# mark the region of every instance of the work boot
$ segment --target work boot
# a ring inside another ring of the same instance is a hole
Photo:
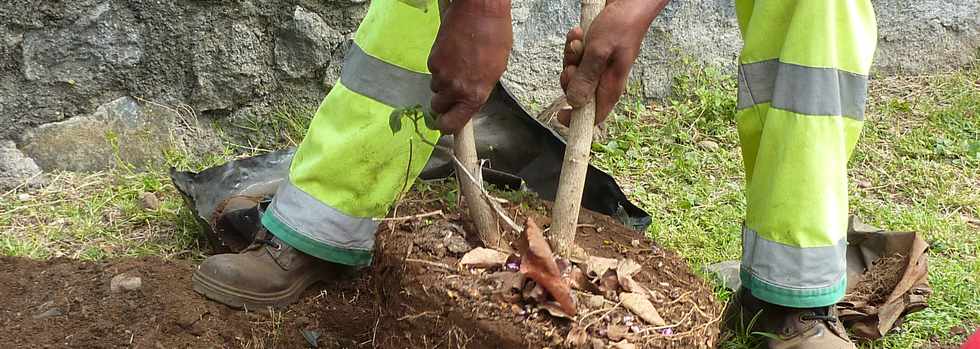
[[[815,308],[790,308],[765,302],[753,296],[748,289],[742,288],[732,298],[724,316],[727,330],[744,329],[746,333],[761,332],[773,335],[768,337],[767,347],[771,349],[852,349],[857,348],[849,339],[842,323],[838,320],[834,306]]]
[[[237,254],[219,254],[207,258],[194,273],[192,279],[193,289],[206,297],[234,308],[259,309],[266,307],[281,307],[295,302],[308,287],[317,282],[329,279],[339,270],[339,266],[316,258],[303,253],[286,244],[262,228],[257,234],[253,243]]]

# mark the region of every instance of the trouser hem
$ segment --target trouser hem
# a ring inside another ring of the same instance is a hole
[[[778,305],[795,308],[811,308],[828,306],[836,304],[844,296],[847,283],[846,276],[841,277],[839,281],[833,285],[827,287],[800,289],[789,288],[778,286],[761,279],[754,276],[743,268],[740,272],[740,277],[743,286],[751,291],[753,296],[766,302]]]
[[[363,267],[371,264],[373,257],[373,252],[365,250],[342,248],[318,241],[306,236],[290,227],[271,214],[266,213],[262,216],[261,221],[264,226],[274,235],[287,244],[303,252],[312,256],[326,261],[356,267]]]

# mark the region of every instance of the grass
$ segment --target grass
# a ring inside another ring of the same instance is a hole
[[[277,109],[270,116],[248,115],[229,123],[201,127],[187,108],[176,108],[185,135],[170,135],[171,146],[161,150],[163,165],[137,171],[130,164],[121,163],[109,170],[93,173],[60,172],[48,174],[48,184],[39,189],[18,188],[0,193],[0,255],[46,258],[64,257],[91,260],[117,257],[155,255],[170,258],[203,258],[203,247],[194,213],[189,210],[169,178],[168,169],[172,167],[185,171],[201,170],[237,158],[294,145],[301,139],[312,116],[312,110],[285,106]],[[221,144],[220,150],[205,149],[187,144],[189,138],[217,137]],[[148,208],[142,203],[144,195],[151,195],[159,201],[159,207]],[[256,136],[241,137],[246,132]]]
[[[958,343],[964,336],[950,334],[951,327],[980,325],[980,260],[980,237],[980,95],[980,66],[936,76],[879,78],[872,81],[866,127],[851,164],[851,211],[871,224],[894,230],[914,230],[922,233],[932,244],[929,279],[934,290],[929,309],[912,315],[899,332],[864,347],[871,348],[914,348],[933,343]],[[649,104],[638,98],[625,98],[609,124],[608,137],[594,147],[594,163],[615,176],[630,197],[653,216],[649,236],[684,255],[697,271],[714,262],[740,258],[739,226],[744,213],[743,172],[734,120],[735,82],[714,69],[693,69],[676,80],[675,95],[666,102]],[[166,166],[139,172],[126,165],[100,173],[51,173],[48,186],[38,189],[20,188],[0,193],[0,254],[36,258],[70,257],[90,260],[126,256],[159,255],[171,258],[202,258],[196,222],[169,180],[165,168],[197,170],[238,157],[292,145],[300,140],[313,112],[309,108],[282,108],[271,115],[249,115],[212,128],[223,144],[222,151],[201,153],[180,142],[162,151]],[[760,341],[759,337],[742,333],[722,345],[726,348],[747,348]],[[160,200],[160,208],[145,208],[140,199],[149,193]],[[636,96],[639,87],[633,86],[630,93]]]
[[[882,78],[872,80],[867,120],[862,138],[850,164],[850,211],[870,224],[895,231],[920,231],[931,244],[929,279],[934,292],[927,310],[911,315],[898,332],[864,346],[868,348],[917,348],[931,343],[958,344],[965,336],[950,334],[950,329],[960,325],[969,330],[980,323],[980,260],[980,236],[980,76],[980,65],[965,70],[932,76]],[[647,233],[665,246],[679,251],[698,270],[712,263],[740,258],[739,230],[745,207],[742,185],[744,178],[734,119],[735,82],[711,68],[694,70],[676,81],[675,95],[666,103],[645,104],[635,97],[622,103],[609,127],[610,137],[594,147],[596,165],[611,173],[654,219]],[[741,334],[722,345],[727,348],[748,348],[760,342],[762,338]],[[719,291],[721,298],[728,298],[727,292]]]

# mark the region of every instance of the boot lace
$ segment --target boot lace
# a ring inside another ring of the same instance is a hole
[[[277,250],[281,249],[282,245],[280,241],[263,227],[262,227],[255,235],[251,243],[244,251],[256,250],[264,246],[269,246]]]
[[[805,321],[816,320],[829,322],[834,323],[838,321],[837,317],[832,315],[826,314],[822,314],[808,313],[803,315],[799,318]]]
[[[258,244],[270,246],[277,250],[282,248],[281,244],[279,243],[277,239],[273,238],[256,238],[254,241],[255,244],[260,245]]]

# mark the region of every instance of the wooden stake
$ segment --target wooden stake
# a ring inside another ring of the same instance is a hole
[[[562,256],[568,257],[573,251],[575,235],[589,160],[595,122],[595,102],[593,96],[587,104],[572,111],[569,132],[559,184],[553,211],[552,225],[550,229],[550,242],[554,251]],[[583,33],[587,34],[593,20],[605,5],[605,0],[581,0],[582,7],[580,20]]]
[[[482,196],[482,171],[477,154],[475,142],[475,135],[472,121],[468,121],[465,126],[454,135],[454,152],[459,161],[456,166],[457,178],[471,217],[478,231],[478,236],[487,248],[500,248],[501,242],[500,230],[493,210]],[[460,164],[466,166],[465,170],[475,177],[475,182],[466,176],[463,169],[459,168]]]
[[[483,196],[482,183],[482,171],[477,154],[473,124],[472,120],[466,123],[454,136],[454,142],[453,151],[457,161],[455,165],[457,178],[461,191],[471,216],[478,231],[478,236],[485,246],[489,248],[501,248],[501,236],[499,227],[493,210]],[[439,0],[438,6],[444,20],[451,0]],[[465,170],[459,167],[466,166]]]

